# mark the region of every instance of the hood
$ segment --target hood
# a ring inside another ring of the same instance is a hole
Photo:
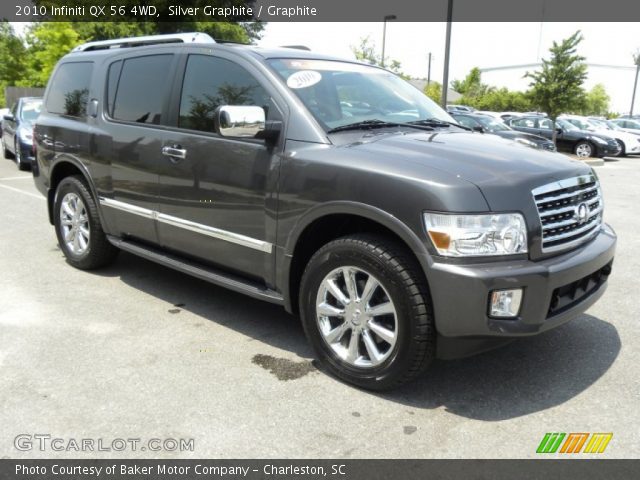
[[[452,131],[416,132],[410,132],[368,135],[361,136],[359,140],[343,147],[361,150],[372,156],[380,156],[389,161],[402,161],[424,166],[425,175],[428,175],[430,169],[437,169],[474,184],[480,189],[492,210],[509,210],[514,208],[513,201],[515,190],[522,197],[521,191],[530,193],[532,189],[545,184],[590,172],[591,168],[580,161],[573,160],[562,154],[534,149],[497,136],[470,132]]]

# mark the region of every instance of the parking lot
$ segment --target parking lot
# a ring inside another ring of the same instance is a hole
[[[639,301],[635,298],[640,268],[640,216],[636,211],[639,204],[640,158],[624,158],[597,168],[606,201],[605,218],[619,234],[619,246],[608,290],[603,299],[582,316],[558,329],[469,359],[435,363],[423,378],[393,393],[373,394],[348,386],[316,369],[299,322],[280,308],[211,285],[124,253],[111,268],[86,273],[67,266],[47,218],[44,199],[36,190],[28,172],[19,172],[11,160],[0,160],[0,276],[0,456],[11,458],[180,457],[275,458],[532,458],[545,432],[613,432],[613,438],[602,458],[639,457],[640,447],[640,356]],[[65,439],[166,438],[195,440],[193,452],[96,452],[15,450],[14,439],[19,434],[45,434]]]

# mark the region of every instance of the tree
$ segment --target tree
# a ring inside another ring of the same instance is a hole
[[[610,97],[607,93],[603,84],[596,84],[585,96],[584,104],[579,111],[582,115],[589,116],[589,115],[598,116],[605,116],[609,110]]]
[[[442,86],[439,82],[431,81],[424,89],[424,93],[432,100],[439,105],[442,97]]]
[[[58,60],[82,41],[80,37],[70,22],[42,22],[33,24],[26,34],[27,52],[27,66],[22,79],[18,83],[22,86],[45,87],[49,77]]]
[[[400,76],[408,80],[409,76],[401,72],[401,64],[398,60],[389,59],[387,56],[383,64],[382,57],[376,51],[375,43],[368,36],[360,39],[360,44],[356,46],[351,45],[351,49],[355,56],[356,60],[378,66],[382,66]]]
[[[559,44],[554,41],[550,50],[551,56],[550,60],[544,59],[541,70],[532,73],[528,72],[524,76],[533,79],[530,84],[532,101],[538,109],[547,113],[550,119],[554,122],[561,113],[579,109],[584,103],[585,92],[582,86],[587,76],[587,67],[584,62],[585,58],[577,54],[577,47],[583,39],[581,32],[577,31]],[[556,140],[556,131],[554,128],[553,138],[554,144]]]
[[[479,67],[474,67],[467,75],[464,80],[453,80],[451,83],[451,87],[457,92],[466,97],[480,97],[493,90],[493,88],[481,82],[481,73]]]
[[[4,106],[5,102],[5,88],[8,86],[16,85],[21,78],[25,67],[25,47],[20,38],[16,36],[15,32],[8,22],[2,21],[0,24],[0,57],[2,60],[0,63],[0,106]]]

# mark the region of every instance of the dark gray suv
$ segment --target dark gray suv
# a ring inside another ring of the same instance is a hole
[[[299,314],[308,338],[324,368],[344,380],[369,389],[389,389],[417,376],[437,357],[450,358],[475,352],[516,337],[533,335],[557,326],[585,311],[603,294],[614,256],[616,235],[603,221],[603,201],[597,177],[589,166],[556,153],[537,151],[508,140],[477,134],[455,124],[449,115],[412,86],[384,69],[292,48],[273,49],[218,43],[199,33],[90,43],[79,47],[59,62],[47,86],[44,106],[35,127],[36,161],[33,174],[38,188],[48,199],[49,217],[68,262],[79,269],[93,269],[110,263],[121,249],[250,296],[283,305],[288,312]]]

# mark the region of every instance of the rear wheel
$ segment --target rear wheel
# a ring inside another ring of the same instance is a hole
[[[592,145],[587,141],[582,141],[575,145],[574,151],[575,155],[581,158],[586,158],[590,157],[594,155],[594,149]]]
[[[435,356],[435,330],[428,289],[419,266],[402,245],[380,236],[368,235],[355,235],[333,241],[321,248],[310,260],[303,275],[301,286],[300,309],[305,332],[321,363],[334,375],[346,381],[367,389],[378,390],[393,388],[413,379],[426,369]]]
[[[70,264],[79,269],[92,269],[104,266],[112,262],[116,257],[118,250],[109,243],[101,226],[96,204],[81,176],[70,176],[62,180],[56,190],[54,205],[54,222],[59,245]]]

